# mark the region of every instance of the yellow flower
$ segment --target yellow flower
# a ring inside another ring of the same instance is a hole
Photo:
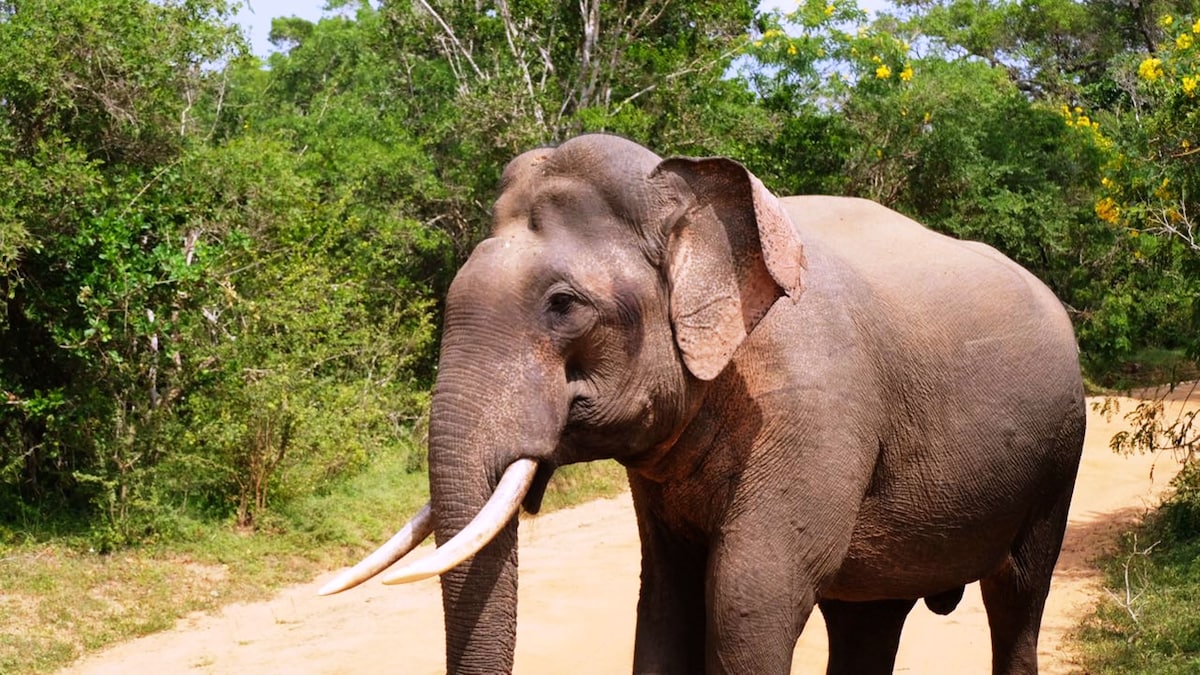
[[[1111,178],[1106,176],[1101,179],[1101,185],[1107,189],[1111,189],[1113,187],[1114,183]]]
[[[886,79],[890,78],[892,70],[885,64],[880,66],[875,70],[875,75],[877,79]]]
[[[827,17],[833,15],[835,11],[835,6],[832,4],[830,4],[825,7],[825,14]]]
[[[776,29],[771,29],[766,31],[763,35],[763,39],[769,39],[783,35],[783,31]]]
[[[1192,28],[1192,32],[1198,34],[1200,34],[1200,19],[1199,19],[1193,24]]]
[[[1159,25],[1165,28],[1170,26],[1174,23],[1174,18],[1170,15],[1165,15],[1159,19]]]
[[[1170,198],[1171,194],[1168,188],[1170,183],[1169,178],[1164,178],[1159,187],[1154,191],[1154,195],[1161,200],[1166,200]]]
[[[1139,77],[1148,81],[1153,81],[1162,77],[1164,73],[1161,59],[1151,57],[1145,59],[1139,64],[1138,71]]]
[[[906,64],[902,71],[900,72],[899,77],[902,81],[907,82],[911,81],[913,74],[913,70],[910,64]]]
[[[1191,142],[1187,139],[1183,139],[1180,144],[1181,148],[1185,150],[1188,150],[1191,146]]]
[[[797,47],[793,44],[788,46],[787,53],[791,56],[795,56],[798,52]]]
[[[1185,76],[1182,80],[1182,91],[1189,97],[1195,97],[1198,85],[1200,85],[1200,76]]]
[[[1112,198],[1106,197],[1095,203],[1095,214],[1103,221],[1112,224],[1116,224],[1120,216],[1120,209]]]
[[[1193,42],[1193,38],[1191,33],[1185,33],[1180,34],[1175,41],[1177,49],[1182,50],[1186,50],[1192,46]]]

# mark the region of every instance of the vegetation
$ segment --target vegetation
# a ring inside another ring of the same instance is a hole
[[[1200,634],[1197,611],[1200,601],[1200,540],[1195,534],[1200,520],[1200,473],[1193,462],[1173,482],[1175,493],[1158,511],[1152,513],[1136,531],[1123,536],[1119,552],[1105,561],[1106,587],[1111,590],[1079,631],[1084,667],[1088,673],[1192,673],[1200,664]]]
[[[54,577],[47,565],[97,565],[132,558],[148,570],[194,559],[201,566],[229,563],[221,584],[271,586],[287,576],[242,577],[253,564],[228,552],[317,561],[378,537],[395,523],[371,520],[368,493],[403,501],[401,485],[423,482],[422,432],[436,360],[440,299],[456,267],[485,232],[495,183],[506,160],[523,150],[591,130],[624,134],[664,154],[727,155],[741,159],[779,193],[821,192],[871,197],[946,232],[988,242],[1029,267],[1068,303],[1090,380],[1113,387],[1141,376],[1131,362],[1185,375],[1200,354],[1200,246],[1196,239],[1199,146],[1200,10],[1192,1],[899,0],[887,11],[870,17],[849,0],[804,0],[789,12],[765,12],[746,1],[629,2],[331,2],[326,19],[276,19],[269,59],[249,54],[225,0],[0,0],[0,559],[5,597]],[[73,628],[39,663],[7,660],[30,652],[27,641],[0,630],[0,670],[45,668],[112,637]],[[164,623],[148,614],[127,621],[135,632]],[[29,619],[39,601],[24,599],[8,614]],[[189,548],[198,539],[248,544]],[[179,571],[144,574],[173,584]],[[84,594],[101,598],[99,580]]]
[[[1108,591],[1078,633],[1085,671],[1099,673],[1192,673],[1200,663],[1200,633],[1196,629],[1196,609],[1200,594],[1200,567],[1197,562],[1200,543],[1200,428],[1197,424],[1200,379],[1177,386],[1158,387],[1130,410],[1121,410],[1117,399],[1107,398],[1096,404],[1109,418],[1122,413],[1132,429],[1113,435],[1109,446],[1118,453],[1153,453],[1183,466],[1171,481],[1171,489],[1164,503],[1146,516],[1134,531],[1122,535],[1119,550],[1102,561]]]

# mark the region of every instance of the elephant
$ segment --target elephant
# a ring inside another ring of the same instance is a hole
[[[441,575],[448,673],[511,672],[515,647],[518,509],[536,513],[554,470],[568,464],[613,457],[627,470],[641,544],[641,575],[632,670],[638,673],[788,673],[796,641],[816,605],[827,622],[830,673],[891,673],[904,618],[919,599],[941,614],[954,610],[966,584],[979,580],[990,626],[993,673],[1035,673],[1041,616],[1063,537],[1083,443],[1085,407],[1077,347],[1069,317],[1053,293],[1030,273],[986,244],[954,240],[868,199],[826,196],[776,197],[744,166],[729,158],[667,158],[616,135],[588,134],[516,156],[502,172],[489,236],[475,248],[449,287],[428,432],[430,503],[392,541],[321,590],[336,593],[388,567],[433,531],[439,549],[384,578],[385,584]]]

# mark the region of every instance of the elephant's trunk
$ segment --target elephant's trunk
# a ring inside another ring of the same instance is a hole
[[[472,559],[444,573],[441,578],[446,635],[447,673],[511,672],[515,647],[517,588],[517,522],[515,516]],[[431,408],[429,439],[431,500],[436,519],[437,546],[443,546],[469,524],[484,507],[496,485],[499,467],[490,466],[496,450],[484,447],[479,422],[486,414],[484,396],[469,394],[481,387],[458,368],[445,368],[451,360],[443,349],[443,366]]]
[[[432,516],[439,552],[387,577],[385,583],[398,583],[441,573],[448,673],[511,673],[515,650],[517,590],[517,509],[522,502],[536,512],[544,487],[556,464],[554,456],[569,408],[565,365],[555,345],[520,323],[519,317],[539,310],[520,303],[519,287],[501,280],[539,257],[526,241],[490,239],[481,244],[455,279],[447,299],[439,372],[432,401],[429,434],[429,473]],[[365,580],[408,552],[429,532],[427,520],[418,516],[380,550],[324,587],[322,593],[337,592]]]
[[[460,324],[448,320],[431,412],[429,435],[430,488],[438,546],[442,547],[471,524],[492,498],[502,474],[522,476],[513,505],[520,501],[533,479],[534,460],[547,458],[555,446],[565,416],[566,402],[553,403],[552,373],[526,350],[523,354],[506,353],[496,346],[511,343],[507,340],[488,341],[489,347],[480,347],[477,341],[458,342]],[[473,557],[441,575],[445,616],[447,667],[449,673],[511,672],[515,648],[517,593],[517,520],[514,510],[507,523]]]

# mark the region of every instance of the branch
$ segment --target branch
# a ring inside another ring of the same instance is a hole
[[[1200,251],[1200,241],[1197,241],[1196,232],[1196,225],[1188,214],[1186,192],[1181,192],[1178,209],[1152,209],[1152,216],[1157,223],[1157,227],[1147,228],[1150,233],[1173,235],[1184,242],[1192,251]]]
[[[599,0],[579,0],[579,7],[581,18],[583,22],[583,41],[580,54],[580,80],[579,103],[581,107],[585,107],[589,104],[594,93],[598,77],[598,70],[593,64],[593,53],[597,45],[600,28],[600,5]]]
[[[480,79],[487,80],[488,78],[478,67],[468,51],[459,40],[452,29],[432,7],[427,0],[418,0],[421,6],[436,20],[452,43],[467,61],[473,70]]]
[[[224,100],[229,79],[229,69],[226,68],[222,70],[221,84],[218,91],[218,96],[215,113],[213,116],[213,121],[206,139],[211,140],[215,135],[217,127],[222,115]]]
[[[545,129],[545,121],[542,109],[535,92],[528,64],[523,55],[516,47],[515,38],[517,32],[506,0],[497,0],[497,6],[505,27],[505,35],[511,53],[514,59],[520,67],[536,120],[541,128]]]
[[[1125,609],[1135,624],[1140,622],[1135,606],[1146,591],[1140,591],[1134,594],[1130,577],[1130,569],[1133,561],[1137,556],[1147,557],[1162,540],[1156,542],[1143,550],[1138,550],[1136,533],[1133,539],[1133,551],[1126,559],[1123,565],[1124,587],[1123,597],[1109,589],[1105,589],[1111,598]]]
[[[715,63],[723,62],[736,55],[737,49],[725,51],[716,59],[697,59],[686,67],[661,77],[659,81],[644,88],[627,97],[617,104],[610,115],[617,115],[624,106],[640,97],[657,89],[662,82],[669,81],[704,70],[705,66]]]

